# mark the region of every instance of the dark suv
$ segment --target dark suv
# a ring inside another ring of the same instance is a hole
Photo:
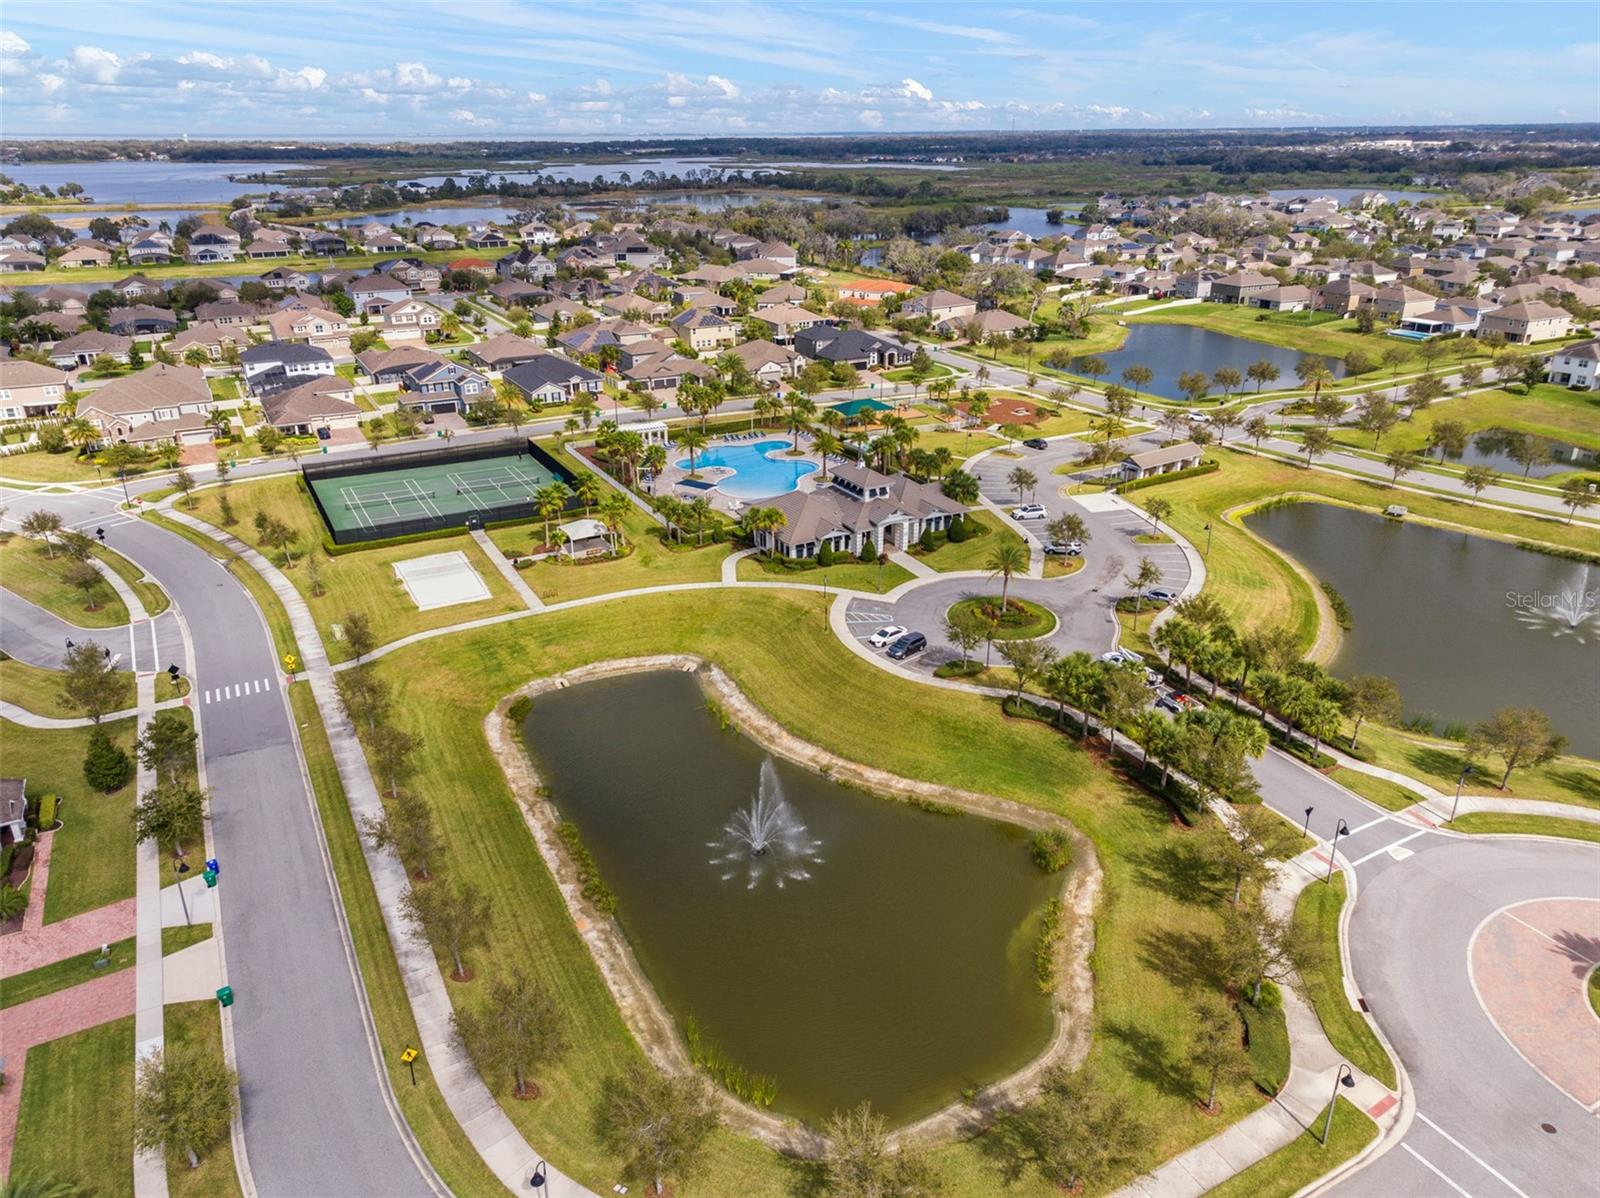
[[[1026,438],[1022,443],[1027,448],[1038,450],[1043,450],[1048,447],[1047,442],[1044,438],[1038,437]]]
[[[926,636],[919,632],[907,632],[891,644],[887,650],[887,657],[896,660],[902,660],[926,649],[928,644]]]

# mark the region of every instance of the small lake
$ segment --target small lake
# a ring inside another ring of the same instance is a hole
[[[1364,187],[1330,187],[1310,186],[1302,188],[1290,188],[1270,189],[1267,194],[1276,200],[1331,198],[1343,205],[1355,196],[1367,192],[1380,192],[1391,202],[1407,201],[1417,205],[1425,201],[1440,199],[1444,193],[1409,190],[1396,190],[1376,185]]]
[[[460,225],[474,222],[503,223],[510,221],[520,209],[501,205],[493,206],[476,206],[464,205],[409,208],[392,212],[364,214],[322,222],[331,226],[357,228],[374,221],[390,226],[402,226],[430,222],[437,225]]]
[[[267,183],[230,182],[228,176],[297,169],[293,164],[273,162],[232,162],[222,163],[188,162],[107,161],[68,163],[29,163],[4,166],[3,172],[19,183],[56,188],[67,181],[81,184],[94,203],[223,203],[245,193],[263,193],[271,189]]]
[[[703,1038],[733,1062],[778,1083],[773,1110],[813,1122],[865,1100],[897,1123],[937,1110],[969,1086],[995,1081],[1023,1066],[1045,1048],[1053,1026],[1050,1002],[1036,990],[1032,960],[1038,913],[1061,883],[1032,866],[1022,829],[977,817],[936,815],[849,789],[779,760],[737,732],[720,730],[694,677],[663,670],[585,683],[537,697],[522,732],[562,817],[574,821],[618,902],[618,918],[645,973],[681,1029],[693,1017]],[[761,859],[726,849],[725,824],[757,794],[765,767],[802,830],[805,854],[774,851]],[[766,871],[751,885],[752,864]]]
[[[1523,477],[1525,467],[1513,459],[1509,451],[1512,440],[1521,435],[1501,429],[1487,429],[1472,435],[1461,455],[1446,455],[1446,460],[1464,466],[1484,465],[1518,478]],[[1544,450],[1546,458],[1527,469],[1527,477],[1538,478],[1584,470],[1595,470],[1600,464],[1600,453],[1570,443],[1542,437],[1528,436],[1528,440]],[[1430,455],[1437,460],[1437,451]]]
[[[1331,669],[1341,677],[1365,673],[1389,676],[1398,683],[1408,715],[1426,712],[1440,729],[1448,722],[1474,723],[1507,706],[1528,706],[1544,711],[1580,754],[1600,758],[1600,721],[1595,721],[1596,679],[1600,677],[1600,570],[1478,536],[1384,518],[1336,506],[1306,502],[1250,515],[1247,526],[1341,592],[1354,617]],[[1563,597],[1583,614],[1575,626],[1561,611]]]
[[[1131,324],[1123,348],[1097,355],[1110,367],[1100,381],[1107,384],[1120,381],[1121,371],[1137,364],[1153,370],[1155,376],[1144,392],[1171,399],[1184,398],[1177,381],[1182,373],[1198,370],[1211,376],[1221,367],[1232,367],[1243,377],[1247,368],[1256,361],[1268,360],[1278,367],[1281,375],[1273,387],[1296,386],[1295,365],[1304,355],[1298,351],[1185,324]],[[1324,358],[1335,379],[1347,373],[1340,359]],[[1244,381],[1245,391],[1254,391],[1254,384]]]
[[[1047,208],[1008,206],[1010,215],[1005,221],[989,222],[977,227],[988,232],[1020,231],[1036,239],[1066,236],[1081,228],[1081,223],[1068,220],[1058,224],[1050,224],[1046,218]],[[1082,206],[1077,203],[1061,205],[1064,212],[1068,214],[1076,213]]]

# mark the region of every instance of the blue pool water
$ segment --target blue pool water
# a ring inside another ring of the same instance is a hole
[[[778,439],[743,444],[714,446],[695,456],[695,467],[725,467],[736,472],[716,484],[723,493],[738,499],[756,499],[784,494],[795,490],[801,477],[818,469],[816,463],[799,459],[767,458],[766,454],[788,448],[791,443]],[[680,469],[689,470],[690,461],[685,457],[676,463]]]

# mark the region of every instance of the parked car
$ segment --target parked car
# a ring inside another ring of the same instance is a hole
[[[1185,711],[1201,711],[1205,709],[1204,704],[1194,697],[1182,692],[1173,691],[1163,695],[1156,705],[1176,714]]]
[[[1048,446],[1047,441],[1041,437],[1032,437],[1023,440],[1022,444],[1028,448],[1038,450],[1045,450]]]
[[[1133,651],[1119,647],[1100,655],[1100,660],[1115,665],[1137,665],[1142,667],[1144,663],[1143,658]]]
[[[1163,674],[1159,671],[1145,667],[1144,672],[1144,682],[1147,688],[1157,689],[1163,682]]]
[[[1043,504],[1031,503],[1014,508],[1011,514],[1014,519],[1021,520],[1046,519],[1048,514]]]
[[[1165,588],[1151,588],[1145,592],[1145,598],[1150,601],[1170,604],[1177,600],[1177,593]]]
[[[874,648],[885,648],[904,635],[908,631],[905,627],[897,625],[889,625],[879,629],[868,638],[869,645]]]
[[[1048,556],[1077,557],[1082,555],[1083,547],[1081,542],[1076,540],[1064,543],[1052,542],[1044,546],[1044,553]]]
[[[926,636],[918,632],[908,632],[898,638],[888,647],[887,656],[895,660],[902,660],[926,649],[928,644]]]
[[[1211,423],[1211,418],[1204,414],[1196,412],[1191,412],[1187,414],[1188,420],[1193,424],[1207,424]]]
[[[1157,699],[1156,703],[1156,707],[1174,714],[1179,714],[1184,709],[1177,701],[1177,697],[1172,694],[1166,694]]]

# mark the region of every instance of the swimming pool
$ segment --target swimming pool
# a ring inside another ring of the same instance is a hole
[[[714,446],[695,456],[695,468],[722,467],[736,472],[715,484],[723,493],[738,499],[756,499],[784,494],[796,490],[800,478],[817,470],[816,463],[801,459],[767,458],[767,454],[790,447],[781,438],[753,443]],[[689,470],[690,460],[685,457],[675,463],[680,469]]]

